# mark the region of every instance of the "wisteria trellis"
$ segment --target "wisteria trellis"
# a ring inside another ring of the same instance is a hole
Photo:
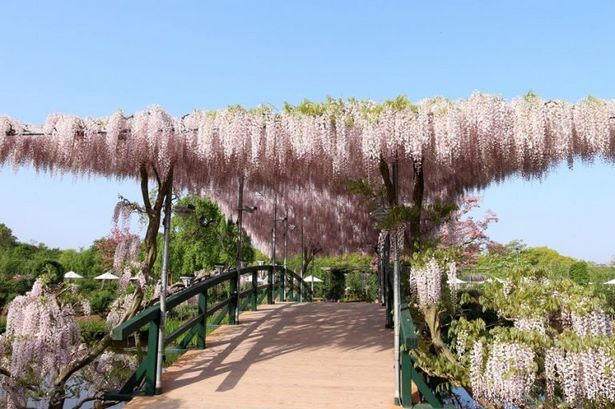
[[[142,164],[152,164],[162,172],[172,165],[175,187],[208,194],[221,203],[227,214],[234,213],[237,180],[241,174],[246,178],[246,201],[259,206],[260,211],[245,220],[244,224],[261,248],[265,247],[269,236],[273,191],[277,192],[282,207],[288,207],[293,224],[305,223],[306,236],[319,239],[327,250],[340,252],[364,247],[376,242],[369,215],[345,189],[344,180],[362,177],[379,178],[378,168],[380,160],[400,162],[401,200],[406,200],[411,190],[416,166],[422,167],[426,199],[453,198],[471,188],[479,188],[514,174],[538,178],[552,166],[564,160],[601,158],[611,161],[615,159],[615,102],[590,98],[574,103],[558,100],[545,101],[532,94],[509,101],[494,96],[477,93],[467,99],[454,101],[443,98],[432,98],[412,104],[404,98],[386,102],[329,100],[321,104],[305,103],[278,111],[267,108],[249,110],[233,107],[212,112],[196,111],[176,119],[156,106],[128,117],[118,112],[106,118],[94,119],[52,113],[42,127],[23,123],[0,115],[0,164],[31,165],[40,170],[139,178]],[[532,383],[527,378],[515,378],[497,385],[484,382],[509,362],[510,344],[497,344],[484,371],[475,371],[476,394],[494,397],[512,389],[521,393]],[[552,350],[549,355],[553,374],[566,373],[589,355]],[[424,288],[439,292],[439,286],[433,286],[436,268],[432,265],[419,283]],[[516,353],[527,358],[516,363],[524,368],[533,358],[520,349]],[[567,395],[577,396],[578,384],[565,385]],[[435,296],[421,301],[426,305],[437,301]],[[519,321],[519,328],[528,327],[528,322]]]
[[[324,230],[321,224],[334,225],[342,218],[347,222],[342,230],[329,229],[326,246],[340,250],[361,247],[376,240],[369,232],[370,222],[366,214],[345,191],[343,180],[376,175],[379,159],[400,161],[401,191],[407,191],[413,176],[409,163],[420,163],[424,171],[426,198],[453,197],[470,188],[480,187],[514,174],[537,178],[556,163],[576,157],[615,159],[615,101],[588,98],[575,103],[559,100],[544,100],[532,94],[508,101],[496,96],[477,93],[464,100],[428,99],[412,104],[403,97],[381,103],[357,100],[329,100],[321,104],[307,102],[278,112],[268,108],[246,109],[234,107],[211,112],[195,111],[176,119],[157,106],[125,118],[121,111],[101,119],[81,118],[71,115],[51,114],[43,126],[34,126],[0,115],[0,164],[11,163],[16,166],[31,164],[40,170],[139,178],[140,163],[153,163],[163,168],[173,163],[175,186],[195,191],[206,189],[228,209],[232,210],[235,199],[229,188],[240,173],[246,175],[246,190],[266,192],[278,191],[281,203],[288,203],[296,217],[309,217],[306,234],[318,237]],[[261,212],[258,216],[247,218],[246,227],[263,244],[270,233],[263,221],[271,215]],[[320,222],[320,231],[309,231]]]

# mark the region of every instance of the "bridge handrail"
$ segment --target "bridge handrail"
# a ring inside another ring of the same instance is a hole
[[[187,333],[179,344],[179,348],[185,349],[192,340],[197,336],[197,348],[201,349],[205,348],[206,319],[221,310],[214,320],[215,325],[220,324],[228,312],[231,320],[234,324],[234,308],[241,308],[240,301],[251,295],[252,304],[251,309],[256,310],[258,299],[258,294],[264,290],[274,299],[274,290],[272,284],[257,285],[257,272],[266,271],[271,273],[278,272],[285,276],[295,277],[305,295],[310,294],[309,288],[299,275],[289,269],[282,266],[262,265],[264,266],[253,266],[227,271],[200,281],[168,297],[166,301],[167,312],[198,295],[198,311],[196,316],[190,319],[170,334],[164,337],[165,346]],[[134,391],[144,383],[146,396],[162,392],[155,389],[156,348],[161,315],[159,302],[157,302],[140,312],[130,319],[114,328],[111,333],[113,341],[123,341],[149,323],[147,356],[130,378],[126,382],[119,391],[110,392],[105,395],[111,400],[130,400],[134,395]],[[207,308],[207,293],[209,289],[228,280],[232,284],[231,293],[227,298]],[[243,291],[233,287],[241,275],[252,275],[252,286]],[[292,279],[289,283],[292,292],[294,284]],[[279,283],[284,285],[284,279]]]
[[[415,385],[423,397],[428,403],[426,407],[430,407],[434,409],[449,408],[449,406],[442,403],[436,396],[425,380],[423,371],[415,367],[412,350],[418,347],[418,338],[417,331],[411,316],[408,302],[402,294],[400,309],[400,333],[399,337],[400,341],[400,402],[397,402],[404,408],[413,408],[412,397],[412,382]]]
[[[179,292],[169,296],[166,301],[167,311],[171,311],[173,308],[208,289],[223,282],[228,281],[236,275],[236,270],[230,270],[204,280],[200,281],[189,287]],[[130,335],[138,330],[148,323],[159,317],[160,312],[159,303],[156,303],[145,309],[130,319],[116,327],[112,331],[112,339],[116,341],[122,341],[127,339]],[[283,272],[296,278],[306,284],[299,275],[289,269],[286,269],[282,266],[262,265],[264,266],[251,266],[239,269],[241,275],[252,274],[256,272],[273,270],[274,271]],[[244,293],[253,291],[253,288],[240,293],[240,296]],[[265,287],[269,285],[266,284],[259,287]],[[308,289],[308,286],[303,287]]]

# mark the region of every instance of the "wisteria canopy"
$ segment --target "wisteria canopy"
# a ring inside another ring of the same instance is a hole
[[[411,190],[414,167],[422,166],[426,199],[446,198],[453,199],[469,189],[482,187],[515,174],[538,178],[554,165],[564,160],[601,158],[610,161],[615,159],[615,101],[589,98],[573,103],[561,100],[544,100],[532,94],[508,101],[496,96],[476,93],[464,100],[451,100],[439,97],[412,103],[403,97],[381,103],[365,100],[328,100],[323,103],[305,102],[299,105],[287,105],[280,112],[266,106],[250,110],[234,107],[213,111],[195,111],[176,119],[157,106],[127,117],[120,111],[106,118],[81,118],[73,115],[51,114],[41,127],[0,115],[0,164],[32,165],[38,170],[139,178],[141,163],[151,165],[160,170],[173,166],[175,188],[208,194],[221,203],[225,211],[234,213],[238,179],[243,174],[246,182],[246,202],[259,206],[259,213],[245,218],[244,224],[260,246],[265,247],[269,237],[273,192],[277,192],[281,210],[288,205],[291,223],[299,224],[305,217],[306,236],[320,239],[330,252],[362,248],[377,241],[369,215],[346,190],[345,180],[358,178],[379,179],[378,167],[381,160],[399,162],[402,202]]]

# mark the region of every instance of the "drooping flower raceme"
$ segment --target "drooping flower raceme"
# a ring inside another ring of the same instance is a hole
[[[75,319],[75,312],[72,305],[62,303],[55,293],[48,288],[39,278],[29,293],[17,297],[8,305],[6,331],[0,338],[0,343],[3,347],[2,366],[8,367],[11,377],[0,376],[0,384],[12,392],[8,396],[7,406],[11,407],[24,399],[26,390],[22,386],[32,383],[44,391],[49,381],[65,366],[86,354],[86,345],[81,342],[79,327]]]
[[[442,273],[440,268],[436,261],[432,257],[424,267],[412,269],[410,274],[411,278],[411,287],[416,287],[416,293],[421,309],[438,303],[440,301],[441,293],[441,287]]]
[[[519,343],[495,342],[490,345],[486,358],[483,342],[479,341],[474,344],[471,354],[471,364],[470,375],[473,394],[477,397],[482,398],[489,402],[500,403],[505,407],[513,408],[523,405],[535,380],[535,353],[529,346]]]
[[[547,380],[547,391],[552,397],[556,383],[562,386],[567,404],[575,405],[582,400],[596,402],[615,402],[615,361],[613,357],[613,351],[603,347],[586,347],[576,351],[566,351],[561,348],[550,348],[545,355],[545,372]]]
[[[277,192],[282,203],[291,202],[291,195],[303,195],[303,200],[295,200],[295,213],[323,215],[325,222],[306,224],[306,236],[319,237],[318,225],[330,222],[339,214],[353,222],[343,235],[327,232],[325,246],[341,251],[366,245],[356,238],[368,236],[371,225],[367,214],[348,198],[342,180],[362,178],[373,180],[379,177],[379,161],[398,161],[401,174],[400,198],[411,196],[414,165],[422,165],[426,200],[455,199],[463,192],[517,174],[527,177],[541,176],[558,162],[576,157],[615,159],[615,101],[589,98],[574,103],[558,100],[545,101],[532,94],[508,101],[496,96],[477,93],[462,101],[436,97],[412,103],[403,97],[381,103],[363,100],[329,100],[323,103],[306,102],[296,106],[288,105],[281,111],[261,107],[251,110],[235,107],[209,112],[197,110],[179,118],[174,118],[157,106],[128,116],[118,112],[104,119],[79,118],[72,115],[51,114],[43,126],[23,125],[11,118],[0,117],[0,163],[29,164],[40,170],[139,178],[142,164],[153,164],[161,173],[173,163],[175,188],[192,190],[211,189],[213,198],[232,210],[237,196],[227,197],[228,188],[241,174],[252,191]],[[246,219],[245,229],[263,243],[270,233],[261,220],[271,220],[271,213]],[[310,196],[320,197],[329,194],[333,200],[310,200]]]

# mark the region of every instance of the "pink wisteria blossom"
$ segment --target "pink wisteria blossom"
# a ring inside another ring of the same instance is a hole
[[[306,234],[314,238],[326,234],[325,246],[338,249],[364,247],[368,241],[360,239],[369,232],[370,218],[345,191],[344,181],[361,177],[378,178],[379,159],[400,162],[401,198],[409,196],[413,178],[413,166],[420,164],[424,170],[426,200],[441,198],[454,199],[467,191],[518,174],[528,177],[540,177],[558,162],[578,157],[588,159],[599,157],[611,160],[615,158],[615,101],[589,98],[573,103],[560,100],[544,100],[532,94],[508,101],[496,96],[476,92],[467,99],[454,100],[438,97],[411,103],[405,100],[380,103],[367,100],[330,100],[311,110],[301,106],[288,106],[279,112],[266,107],[250,110],[234,107],[209,112],[197,110],[176,119],[158,107],[153,107],[128,117],[118,112],[106,118],[81,118],[70,115],[51,114],[43,126],[23,124],[12,118],[0,117],[0,163],[31,164],[41,170],[138,178],[142,163],[154,164],[161,172],[173,165],[175,187],[199,193],[205,188],[228,209],[234,208],[236,195],[229,195],[240,174],[246,178],[246,190],[266,193],[270,200],[277,191],[280,203],[292,206],[295,217],[317,216],[321,223],[306,223]],[[271,218],[264,205],[262,214],[246,221],[246,228],[263,244],[271,234],[263,221]],[[352,221],[353,227],[340,232],[322,227],[335,223],[339,217]]]

